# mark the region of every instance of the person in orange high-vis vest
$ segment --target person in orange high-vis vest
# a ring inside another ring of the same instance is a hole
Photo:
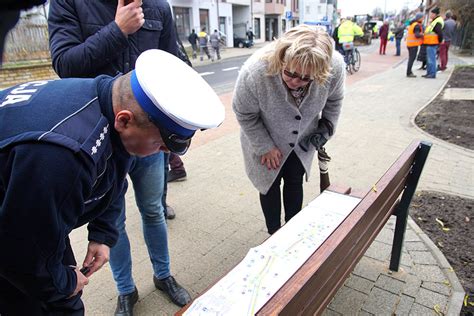
[[[408,28],[406,40],[407,47],[409,55],[406,75],[410,78],[416,78],[412,71],[412,67],[415,60],[418,52],[418,47],[422,45],[423,41],[423,29],[422,22],[424,17],[423,13],[419,12],[411,22],[410,26]]]
[[[436,7],[430,13],[431,23],[426,29],[423,39],[423,43],[427,48],[427,73],[422,77],[429,78],[436,78],[437,67],[436,62],[436,55],[439,45],[443,40],[443,34],[442,30],[444,25],[444,21],[440,15],[440,9]]]

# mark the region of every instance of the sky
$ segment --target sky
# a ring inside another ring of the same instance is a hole
[[[384,11],[385,7],[387,12],[395,11],[398,12],[406,6],[411,10],[415,9],[421,2],[421,0],[337,0],[337,6],[341,11],[341,16],[352,16],[356,14],[372,14],[373,10],[378,7]]]

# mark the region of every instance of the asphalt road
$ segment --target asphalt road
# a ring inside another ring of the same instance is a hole
[[[221,94],[229,92],[233,90],[240,68],[250,55],[245,55],[221,60],[210,64],[195,67],[195,69],[209,84],[216,92],[217,94]],[[361,54],[363,61],[364,59],[364,55],[371,53],[379,46],[379,40],[374,40],[370,46],[357,46],[357,47]]]
[[[233,90],[235,82],[238,76],[238,72],[243,64],[247,59],[251,55],[246,55],[227,59],[207,65],[195,67],[195,69],[209,84],[215,91],[219,94],[225,93]]]

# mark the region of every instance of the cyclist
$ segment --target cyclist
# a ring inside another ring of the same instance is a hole
[[[339,42],[343,48],[341,52],[345,59],[346,63],[348,63],[347,54],[344,52],[347,50],[351,50],[351,53],[354,53],[354,46],[353,42],[354,40],[354,36],[363,36],[363,32],[361,28],[356,23],[352,22],[351,16],[346,18],[346,19],[342,21],[338,29],[338,36]],[[347,48],[344,47],[349,47]]]

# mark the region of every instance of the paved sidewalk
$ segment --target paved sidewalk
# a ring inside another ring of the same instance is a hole
[[[187,181],[169,184],[169,204],[176,208],[177,218],[168,222],[172,270],[178,281],[188,289],[194,298],[241,260],[250,248],[261,243],[267,236],[257,194],[244,172],[238,129],[230,109],[231,93],[221,96],[227,108],[226,122],[218,130],[200,133],[184,160],[188,175]],[[410,79],[405,78],[406,61],[397,64],[398,59],[388,60],[389,56],[367,55],[363,67],[373,68],[375,64],[386,65],[369,77],[348,86],[342,115],[335,138],[328,144],[328,152],[333,158],[330,167],[331,183],[342,183],[358,189],[369,189],[413,139],[425,139],[434,143],[418,189],[439,191],[474,198],[473,185],[474,152],[436,139],[415,127],[413,121],[415,114],[437,94],[449,77],[451,69],[439,74],[436,80],[420,78]],[[406,235],[401,270],[390,274],[388,267],[394,224],[392,219],[386,225],[327,309],[326,315],[367,314],[385,315],[391,314],[436,315],[435,308],[448,315],[458,315],[463,297],[463,291],[455,274],[443,255],[414,222],[410,221]],[[151,266],[141,231],[141,221],[131,187],[127,195],[127,224],[133,252],[134,275],[141,298],[135,309],[135,315],[171,315],[179,309],[153,287]],[[116,290],[108,264],[92,277],[83,295],[88,315],[111,315],[116,307]],[[71,238],[79,263],[84,255],[87,242],[85,228],[74,232]],[[318,177],[314,175],[305,186],[305,204],[318,194]],[[222,55],[226,58],[255,50],[256,49],[228,49]],[[450,56],[450,65],[463,62],[454,56]],[[464,58],[464,62],[474,63],[473,59]]]

